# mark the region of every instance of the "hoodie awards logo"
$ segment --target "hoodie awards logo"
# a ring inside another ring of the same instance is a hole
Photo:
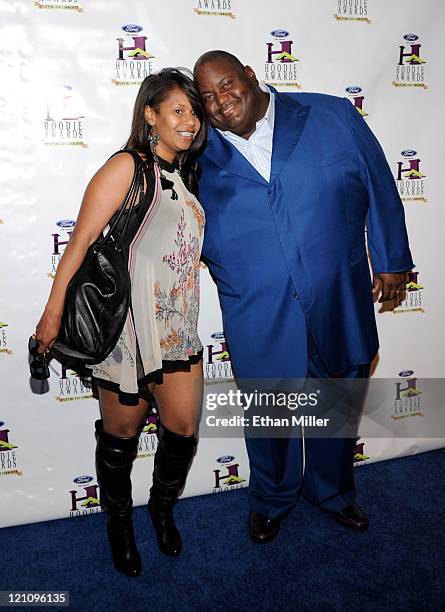
[[[364,108],[364,104],[365,96],[363,95],[362,88],[358,86],[347,86],[345,90],[351,102],[356,109],[359,114],[363,117],[367,117],[369,115]]]
[[[365,444],[364,442],[360,442],[360,438],[358,438],[355,445],[354,450],[354,455],[353,459],[354,465],[359,465],[363,464],[370,458],[366,453],[364,449]]]
[[[143,428],[139,437],[137,454],[137,458],[140,459],[151,457],[156,453],[158,443],[157,432],[157,427],[158,419],[155,414],[147,415]]]
[[[335,0],[335,9],[334,18],[338,21],[344,21],[365,22],[371,24],[372,22],[368,15],[368,0]]]
[[[233,380],[233,373],[229,354],[225,337],[223,332],[215,332],[211,334],[211,343],[206,345],[205,358],[205,370],[204,374],[206,381],[214,379],[222,379]]]
[[[403,36],[404,43],[399,45],[398,60],[395,71],[395,80],[391,83],[396,87],[420,87],[426,89],[429,87],[425,84],[425,66],[426,60],[420,56],[420,50],[422,45],[418,42],[419,38],[416,34],[407,34]]]
[[[91,379],[89,378],[81,377],[78,373],[73,370],[61,366],[61,372],[58,376],[59,380],[59,393],[55,399],[59,402],[65,402],[84,399],[91,399],[93,396],[91,388]]]
[[[287,30],[278,29],[273,31],[269,34],[273,37],[274,41],[266,43],[266,59],[264,73],[264,83],[277,87],[284,87],[301,89],[301,85],[298,81],[298,76],[297,63],[299,59],[293,55],[293,42],[290,38],[290,34]]]
[[[6,428],[4,422],[0,422],[0,476],[8,476],[12,475],[19,476],[23,476],[22,471],[18,469],[16,452],[17,446],[11,439],[10,433],[10,429]]]
[[[14,352],[8,347],[8,330],[7,332],[8,325],[7,323],[0,321],[0,354],[3,354],[10,355]]]
[[[427,199],[425,196],[425,179],[426,175],[420,169],[421,160],[416,151],[412,149],[401,150],[402,161],[397,161],[396,184],[400,197],[403,202],[411,202],[426,203]]]
[[[419,273],[418,271],[408,273],[408,279],[406,285],[406,296],[404,301],[400,305],[400,306],[393,310],[393,314],[399,314],[412,312],[421,313],[425,312],[423,305],[423,294],[424,286],[420,284],[418,279]]]
[[[41,126],[41,140],[44,145],[49,146],[79,146],[86,149],[84,122],[85,117],[81,109],[82,104],[80,99],[71,85],[63,84],[58,84],[49,88],[44,104],[45,106],[44,115]]]
[[[84,12],[84,8],[80,4],[79,0],[34,0],[33,4],[36,8],[43,9],[60,9],[71,10],[76,11],[80,13]]]
[[[410,417],[418,416],[423,417],[424,415],[423,394],[419,387],[419,379],[414,376],[414,371],[410,370],[404,370],[399,373],[399,377],[403,380],[395,383],[395,397],[393,403],[393,411],[391,418],[396,421]]]
[[[57,231],[51,234],[52,242],[52,247],[50,265],[50,270],[47,274],[49,278],[54,279],[58,264],[65,248],[70,239],[75,226],[76,221],[67,219],[65,220],[56,221]]]
[[[225,455],[215,459],[218,466],[217,468],[213,470],[214,478],[213,492],[217,493],[230,490],[239,489],[244,487],[243,483],[247,481],[239,475],[239,464],[235,462],[235,457],[231,455]]]
[[[99,487],[94,481],[95,480],[92,476],[86,475],[82,475],[73,479],[73,482],[76,488],[69,491],[70,496],[71,506],[69,513],[70,518],[101,512],[101,508],[98,491]]]
[[[119,86],[124,86],[139,85],[148,76],[153,73],[153,64],[152,59],[156,56],[147,48],[147,36],[141,33],[144,30],[142,26],[135,24],[122,25],[121,30],[124,34],[117,37],[117,56],[115,60],[115,76],[111,80],[112,83]]]
[[[211,16],[230,17],[231,19],[235,19],[235,14],[232,12],[233,0],[198,0],[198,1],[193,10],[198,16]]]

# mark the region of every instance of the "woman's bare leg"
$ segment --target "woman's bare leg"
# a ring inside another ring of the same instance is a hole
[[[140,425],[144,420],[148,405],[146,401],[141,398],[137,406],[129,406],[119,403],[118,394],[107,389],[99,388],[100,407],[102,416],[104,431],[119,437],[132,437],[138,435]],[[155,385],[150,385],[149,389],[152,393]]]
[[[161,422],[165,427],[171,431],[184,436],[190,436],[196,433],[198,421],[202,405],[203,389],[203,371],[202,362],[192,365],[190,372],[178,372],[163,374],[163,383],[155,387],[154,394],[158,408]]]

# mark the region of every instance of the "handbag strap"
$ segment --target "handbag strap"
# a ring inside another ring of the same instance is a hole
[[[128,208],[128,214],[119,240],[115,246],[116,251],[121,251],[121,245],[126,233],[135,204],[137,196],[143,186],[143,164],[141,159],[135,151],[128,149],[124,149],[113,154],[109,159],[122,152],[126,152],[132,155],[135,163],[135,168],[131,184],[123,202],[118,210],[118,213],[115,220],[106,235],[95,244],[94,251],[96,252],[101,249],[112,236],[122,216],[127,208]],[[129,208],[128,203],[130,203]]]

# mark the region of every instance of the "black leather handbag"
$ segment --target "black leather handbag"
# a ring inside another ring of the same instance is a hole
[[[69,283],[67,289],[60,331],[52,349],[54,355],[60,362],[78,360],[88,365],[100,363],[110,354],[117,342],[124,326],[131,300],[131,284],[126,260],[122,249],[122,245],[133,211],[139,193],[143,193],[144,185],[143,161],[134,151],[126,150],[134,157],[135,169],[131,185],[112,225],[106,235],[98,238],[89,248],[82,264]],[[124,213],[127,217],[121,235],[117,238],[114,233]]]

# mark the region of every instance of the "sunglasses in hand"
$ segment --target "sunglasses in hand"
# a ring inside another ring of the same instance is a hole
[[[48,353],[38,353],[39,344],[34,336],[29,337],[28,348],[30,356],[31,354],[32,360],[29,365],[30,369],[30,373],[32,377],[38,380],[47,380],[50,376],[50,372],[48,364],[49,362],[49,357]]]

